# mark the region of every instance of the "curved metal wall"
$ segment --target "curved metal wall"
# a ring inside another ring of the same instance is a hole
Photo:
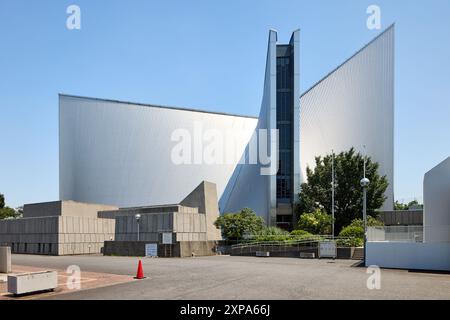
[[[238,165],[226,189],[226,197],[223,198],[221,204],[221,213],[236,212],[246,207],[253,209],[258,215],[263,217],[267,223],[274,224],[276,217],[276,175],[262,175],[261,172],[262,165],[258,162],[258,164],[251,164],[245,162]],[[269,36],[263,97],[258,123],[254,134],[257,136],[260,129],[267,130],[276,129],[276,60],[277,32],[270,29]],[[247,146],[244,156],[248,160],[249,145]],[[268,141],[273,138],[268,130]],[[269,154],[271,154],[270,145],[268,145]]]
[[[193,137],[196,123],[202,127],[204,131],[212,129],[217,130],[226,136],[229,130],[235,130],[241,134],[235,137],[237,154],[242,154],[257,124],[257,119],[253,118],[180,109],[163,108],[103,100],[60,95],[60,199],[114,205],[122,207],[178,203],[204,180],[216,183],[220,198],[238,162],[227,164],[188,164],[176,165],[171,161],[171,150],[176,143],[171,140],[172,131],[180,128],[188,130]]]
[[[333,148],[336,153],[355,147],[357,151],[364,152],[364,145],[367,154],[380,164],[380,174],[388,176],[389,186],[386,192],[387,199],[383,209],[392,210],[394,200],[393,196],[394,134],[394,25],[379,36],[303,95],[300,100],[300,162],[302,175],[301,179],[305,182],[307,166],[314,167],[315,157],[331,154]]]

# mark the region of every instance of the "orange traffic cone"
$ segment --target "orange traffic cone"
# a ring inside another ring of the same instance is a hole
[[[140,279],[145,279],[142,263],[142,262],[143,261],[139,260],[137,272],[137,274],[135,278],[135,279],[142,280]]]

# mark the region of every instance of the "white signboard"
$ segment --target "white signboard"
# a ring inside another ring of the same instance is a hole
[[[162,242],[163,244],[167,244],[169,245],[173,243],[172,240],[173,238],[172,233],[163,233],[162,236]]]
[[[337,254],[337,246],[335,241],[327,241],[323,242],[320,242],[319,245],[319,258],[336,258]]]
[[[157,257],[158,255],[158,245],[156,244],[146,244],[145,247],[145,256],[148,257]]]

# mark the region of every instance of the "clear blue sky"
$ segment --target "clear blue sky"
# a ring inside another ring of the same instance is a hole
[[[0,0],[0,192],[4,193],[10,206],[58,199],[58,92],[70,94],[187,107],[252,115],[258,115],[262,96],[268,32],[269,28],[278,29],[280,42],[287,42],[293,30],[301,28],[301,84],[302,93],[380,32],[366,29],[366,9],[371,3],[381,6],[383,29],[396,21],[396,116],[395,139],[395,195],[397,199],[421,197],[423,174],[450,154],[450,1],[391,1],[371,0],[321,1],[215,0],[144,1],[94,0],[50,1]],[[66,8],[71,4],[80,5],[82,12],[82,31],[69,31],[66,27]]]

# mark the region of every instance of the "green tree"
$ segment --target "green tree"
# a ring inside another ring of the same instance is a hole
[[[23,206],[20,206],[15,209],[17,217],[16,215],[16,218],[22,218],[23,216],[23,211],[24,213]]]
[[[362,216],[362,189],[360,185],[360,181],[363,176],[364,157],[352,148],[349,151],[341,153],[335,156],[335,180],[336,184],[335,191],[335,230],[337,234],[345,226],[349,224],[355,218]],[[308,182],[302,184],[296,208],[297,216],[305,212],[312,212],[319,208],[324,208],[331,213],[331,197],[332,155],[327,155],[324,157],[316,157],[314,170],[308,167],[306,173]],[[378,173],[379,164],[372,161],[370,157],[366,157],[366,176],[370,181],[367,193],[367,211],[369,215],[376,217],[376,209],[380,208],[386,199],[384,193],[389,185],[386,176],[380,176]]]
[[[394,210],[409,210],[409,209],[414,207],[423,208],[423,204],[421,204],[416,200],[412,200],[414,201],[410,201],[408,204],[400,203],[399,201],[395,201],[394,206]]]
[[[6,206],[5,205],[5,198],[3,194],[0,194],[0,219],[17,218],[20,214],[15,210]]]
[[[403,203],[400,203],[400,202],[396,200],[394,204],[394,210],[408,210],[408,205]]]
[[[248,208],[243,208],[240,212],[234,213],[228,213],[219,217],[216,221],[215,224],[216,227],[221,229],[223,237],[228,240],[242,240],[245,234],[251,235],[255,235],[263,228],[265,223],[263,218],[256,215],[256,214],[253,210]]]
[[[408,209],[410,209],[414,207],[416,207],[423,208],[423,204],[421,204],[416,200],[414,200],[408,203]]]
[[[323,209],[316,209],[312,212],[308,213],[303,213],[300,217],[298,223],[298,228],[300,229],[316,235],[323,235],[331,233],[332,225],[332,217],[326,213]]]

